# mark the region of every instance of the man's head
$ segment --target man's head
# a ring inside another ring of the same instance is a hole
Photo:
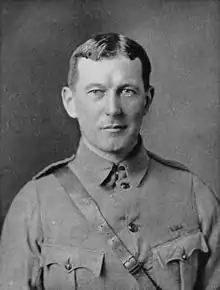
[[[82,135],[88,145],[96,151],[112,155],[124,156],[132,149],[136,142],[140,129],[143,117],[147,111],[153,98],[153,91],[149,84],[149,78],[151,70],[151,65],[148,57],[144,49],[136,42],[122,35],[113,33],[109,33],[95,36],[81,45],[74,51],[70,60],[70,65],[68,77],[68,87],[64,87],[62,91],[62,95],[65,108],[70,116],[78,119]]]
[[[82,58],[91,59],[95,61],[112,58],[119,56],[123,56],[131,60],[139,58],[142,64],[142,76],[144,84],[145,90],[147,91],[149,87],[149,78],[151,71],[151,64],[147,54],[143,47],[136,42],[123,35],[115,33],[108,33],[104,34],[99,34],[88,40],[76,48],[71,57],[69,63],[68,86],[72,89],[74,89],[74,86],[77,80],[78,74],[77,64],[79,59]]]

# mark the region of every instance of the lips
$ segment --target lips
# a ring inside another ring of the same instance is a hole
[[[102,128],[107,129],[121,128],[124,128],[125,126],[126,125],[116,124],[109,124],[111,125],[107,125]]]
[[[126,129],[126,125],[118,124],[109,124],[104,126],[103,125],[102,129],[108,131],[115,132],[120,131]]]

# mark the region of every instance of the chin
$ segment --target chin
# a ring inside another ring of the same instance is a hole
[[[117,142],[112,142],[108,144],[103,144],[100,149],[105,152],[108,153],[112,153],[119,154],[124,152],[128,150],[132,143],[130,140],[130,142],[120,141],[115,141]]]

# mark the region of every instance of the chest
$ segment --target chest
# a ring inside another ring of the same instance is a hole
[[[117,236],[137,259],[142,262],[145,269],[156,283],[162,286],[161,289],[194,289],[188,283],[192,286],[195,281],[196,277],[191,277],[197,266],[197,256],[199,252],[206,251],[203,238],[198,229],[196,213],[193,208],[189,192],[180,195],[176,186],[162,186],[154,181],[140,188],[125,190],[116,190],[110,193],[94,187],[87,189],[94,199],[102,215]],[[95,212],[88,208],[84,208],[90,210],[90,216],[85,218],[70,196],[60,186],[53,190],[53,195],[45,194],[42,203],[41,213],[44,236],[44,243],[42,247],[43,261],[46,266],[45,277],[48,285],[56,283],[54,279],[69,281],[71,286],[75,283],[86,285],[83,289],[104,289],[108,284],[109,289],[156,289],[154,285],[147,279],[150,285],[146,286],[146,280],[141,275],[136,279],[128,272],[117,258],[107,240],[96,231],[97,220]],[[183,279],[188,288],[180,288]],[[180,271],[184,271],[186,278],[181,276]],[[60,289],[73,289],[60,287]],[[163,280],[167,281],[165,286]]]

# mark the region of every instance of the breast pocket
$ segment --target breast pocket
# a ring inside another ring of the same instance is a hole
[[[158,246],[153,249],[153,274],[158,285],[164,290],[192,290],[196,282],[197,275],[198,269],[198,259],[200,254],[204,253],[208,253],[208,247],[205,240],[203,234],[200,232],[196,232],[198,233],[191,234],[166,243],[162,245]]]
[[[45,289],[49,290],[51,289],[55,290],[84,289],[84,290],[91,289],[103,289],[101,273],[104,259],[104,252],[94,251],[88,249],[74,248],[56,245],[43,244],[42,249],[42,261],[43,267],[44,285]]]

